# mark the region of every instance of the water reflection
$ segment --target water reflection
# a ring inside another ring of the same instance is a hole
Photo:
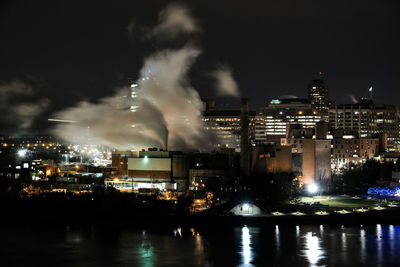
[[[360,254],[361,262],[364,263],[366,262],[366,232],[362,225],[361,224],[360,235]]]
[[[346,233],[342,233],[341,238],[342,245],[342,249],[346,249],[347,247],[347,242]]]
[[[252,256],[252,253],[250,245],[251,245],[251,238],[248,227],[246,226],[245,225],[242,229],[242,266],[251,266],[250,264]]]
[[[378,262],[381,262],[382,260],[382,228],[380,224],[377,224],[376,227],[376,234],[377,254],[377,258]]]
[[[162,266],[294,266],[400,266],[400,258],[398,254],[400,247],[400,225],[362,225],[341,227],[328,225],[292,226],[279,225],[262,227],[244,227],[217,229],[190,228],[186,227],[156,231],[149,230],[140,231],[121,229],[83,228],[73,227],[69,229],[55,230],[50,229],[0,228],[2,255],[1,266],[46,266],[55,261],[60,262],[59,266]],[[21,257],[20,251],[24,251],[25,257]]]
[[[395,227],[393,225],[389,225],[389,238],[390,246],[389,244],[390,250],[390,258],[393,262],[393,260],[395,256],[395,254],[391,252],[395,251]]]
[[[320,260],[324,258],[324,253],[321,248],[321,244],[320,246],[321,241],[319,237],[315,234],[312,233],[314,232],[308,232],[304,235],[305,241],[305,248],[303,252],[310,264],[310,266],[317,266],[317,264]]]
[[[280,244],[280,234],[279,227],[277,224],[275,227],[275,238],[276,246],[279,250]]]

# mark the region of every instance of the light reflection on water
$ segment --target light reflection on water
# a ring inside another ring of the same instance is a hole
[[[245,225],[242,229],[242,259],[243,259],[241,267],[242,266],[250,266],[250,262],[252,258],[252,253],[250,245],[251,245],[251,237],[249,233],[249,230]]]
[[[151,243],[148,239],[146,235],[146,231],[142,231],[142,242],[140,246],[138,248],[141,261],[141,266],[147,267],[151,267],[154,266],[154,260],[153,249]]]
[[[304,235],[305,241],[305,247],[303,251],[303,252],[311,266],[317,266],[317,263],[324,257],[324,253],[321,248],[321,244],[320,246],[321,241],[319,237],[311,232],[309,232]]]
[[[382,240],[382,228],[380,224],[377,224],[376,227],[376,236],[377,242],[376,240],[377,248],[377,258],[379,264],[382,260],[382,243],[384,243],[380,240]]]
[[[0,236],[4,237],[0,242],[2,248],[0,266],[39,266],[54,262],[59,262],[58,267],[65,266],[178,266],[309,266],[400,266],[400,259],[397,255],[400,248],[400,225],[377,225],[339,226],[318,225],[312,226],[288,226],[280,225],[260,227],[247,226],[232,228],[199,229],[180,227],[159,232],[145,231],[99,229],[95,227],[83,228],[64,228],[60,230],[18,228],[0,229]],[[25,251],[22,258],[20,251]]]
[[[360,251],[361,263],[365,264],[366,260],[366,232],[362,225],[361,227],[360,232]]]

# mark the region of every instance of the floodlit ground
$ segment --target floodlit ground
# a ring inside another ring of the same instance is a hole
[[[301,197],[299,198],[300,202],[311,204],[319,202],[320,204],[329,206],[330,207],[335,208],[333,207],[342,208],[360,208],[362,207],[367,208],[371,208],[380,205],[382,205],[382,203],[383,202],[370,199],[364,199],[356,198],[348,196],[317,196],[313,197]]]

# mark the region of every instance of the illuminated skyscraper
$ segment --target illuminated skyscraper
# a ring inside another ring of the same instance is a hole
[[[328,87],[324,82],[323,77],[323,73],[319,71],[318,78],[314,79],[313,83],[309,84],[308,89],[308,98],[310,102],[312,107],[319,113],[323,116],[326,117],[328,114],[329,108]]]

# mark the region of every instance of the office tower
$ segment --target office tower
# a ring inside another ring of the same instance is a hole
[[[323,76],[322,72],[319,72],[318,77],[319,78],[314,79],[312,83],[308,85],[308,99],[311,104],[312,107],[319,113],[323,116],[327,116],[328,114],[329,107],[328,86],[324,83]]]
[[[355,104],[345,104],[337,105],[329,109],[329,120],[330,126],[336,129],[350,130],[356,132],[360,138],[369,138],[376,134],[387,133],[388,150],[396,150],[397,146],[400,142],[399,131],[399,110],[395,105],[375,104],[369,99],[361,99],[359,103]]]

